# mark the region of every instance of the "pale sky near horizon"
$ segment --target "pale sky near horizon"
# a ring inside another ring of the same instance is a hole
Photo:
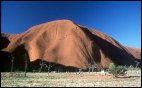
[[[1,15],[2,13],[1,19],[1,32],[4,33],[11,33],[16,34],[21,33],[27,30],[32,26],[51,21],[56,20],[63,19],[67,19],[71,20],[76,23],[90,28],[95,29],[108,35],[112,37],[119,42],[124,45],[132,47],[141,48],[141,2],[139,1],[89,1],[2,1],[1,4]]]

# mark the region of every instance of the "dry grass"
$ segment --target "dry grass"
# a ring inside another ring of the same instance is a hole
[[[90,74],[86,72],[82,72],[81,74],[71,73],[50,73],[49,77],[48,74],[49,73],[27,73],[27,77],[23,77],[24,75],[24,73],[13,73],[13,75],[9,74],[11,73],[5,72],[1,73],[1,87],[141,87],[141,75],[140,77],[141,72],[141,70],[139,74],[135,74],[135,77],[133,74],[131,77],[129,73],[130,78],[129,76],[128,78],[126,77],[115,78],[110,74],[106,74],[95,73],[95,72]]]

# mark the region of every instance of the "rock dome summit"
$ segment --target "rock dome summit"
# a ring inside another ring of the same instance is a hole
[[[24,55],[26,54],[28,59],[28,63],[31,68],[30,63],[32,63],[38,60],[42,60],[46,62],[49,62],[62,65],[65,66],[73,67],[83,69],[85,70],[89,68],[90,65],[94,65],[98,68],[108,68],[109,64],[112,62],[116,63],[120,65],[125,65],[129,66],[132,65],[136,66],[136,62],[141,62],[141,49],[134,48],[125,46],[118,42],[116,40],[109,36],[103,33],[77,24],[69,20],[56,20],[54,21],[53,21],[37,25],[32,27],[26,31],[20,34],[8,34],[2,33],[1,35],[2,45],[1,50],[2,56],[1,60],[3,68],[2,67],[3,70],[8,69],[9,65],[10,67],[11,57],[10,58],[9,55],[15,58],[15,65],[22,68],[24,65]],[[141,63],[138,65],[141,66]]]

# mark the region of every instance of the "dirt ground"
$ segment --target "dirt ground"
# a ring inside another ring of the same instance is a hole
[[[4,72],[2,73],[1,74],[1,87],[141,87],[141,76],[135,76],[123,77],[115,78],[110,74],[92,73],[90,73],[84,72],[80,74],[76,73],[50,73],[48,76],[48,73],[27,73],[27,77],[24,77],[24,73],[13,73],[13,75],[12,75],[9,73]]]

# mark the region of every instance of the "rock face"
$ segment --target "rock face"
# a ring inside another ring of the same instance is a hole
[[[21,63],[20,65],[24,64],[24,55],[26,54],[29,61],[29,62],[33,62],[39,59],[43,60],[46,62],[50,62],[63,65],[64,66],[69,66],[78,68],[85,69],[89,68],[89,66],[94,65],[98,68],[107,68],[109,64],[109,63],[114,62],[121,65],[136,65],[135,61],[141,61],[141,49],[132,48],[128,47],[122,45],[112,38],[100,32],[76,24],[69,20],[58,20],[46,23],[45,23],[35,26],[34,26],[25,32],[24,33],[13,35],[15,34],[1,34],[2,43],[1,52],[11,53],[12,54],[14,58],[16,58],[18,62],[16,64]]]

